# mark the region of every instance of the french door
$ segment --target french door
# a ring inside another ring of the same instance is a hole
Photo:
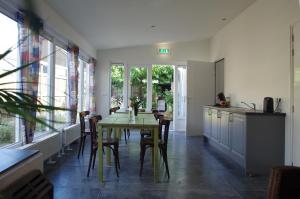
[[[139,108],[146,111],[150,111],[158,107],[157,101],[163,99],[166,103],[166,111],[167,111],[173,114],[173,121],[171,124],[171,129],[185,130],[186,116],[186,66],[164,65],[152,64],[130,65],[126,66],[123,64],[111,64],[111,98],[110,103],[112,107],[118,106],[123,107],[128,107],[130,102],[130,98],[134,96],[138,97],[142,102]]]

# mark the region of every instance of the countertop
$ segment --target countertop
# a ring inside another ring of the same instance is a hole
[[[287,113],[278,112],[270,113],[266,113],[261,110],[254,110],[241,107],[226,107],[224,108],[216,106],[208,105],[204,105],[203,107],[211,108],[213,109],[225,111],[233,113],[248,115],[262,115],[279,116],[285,116],[286,114]]]

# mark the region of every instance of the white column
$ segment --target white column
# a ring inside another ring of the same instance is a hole
[[[129,82],[129,67],[124,64],[123,63],[124,68],[124,72],[123,79],[124,79],[123,84],[123,103],[122,108],[126,108],[128,107],[129,91],[128,93],[129,84],[130,80]]]
[[[148,65],[147,68],[147,102],[146,111],[151,111],[152,107],[152,65]]]

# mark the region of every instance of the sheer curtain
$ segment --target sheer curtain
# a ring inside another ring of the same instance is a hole
[[[72,111],[69,111],[69,116],[71,125],[76,123],[78,102],[78,79],[79,75],[78,71],[79,63],[79,49],[76,45],[72,45],[68,47],[68,100],[68,108]]]
[[[38,89],[39,69],[40,65],[38,60],[40,60],[40,39],[38,31],[33,31],[29,28],[31,23],[24,17],[22,13],[19,12],[17,13],[18,31],[19,50],[20,56],[20,66],[30,63],[33,63],[29,67],[23,68],[20,72],[20,82],[21,80],[20,88],[22,92],[28,94],[37,98]],[[34,121],[23,120],[24,129],[25,133],[25,142],[30,143],[33,141],[36,124]],[[36,109],[33,108],[30,113],[34,117],[36,117]],[[31,103],[37,103],[36,100]]]

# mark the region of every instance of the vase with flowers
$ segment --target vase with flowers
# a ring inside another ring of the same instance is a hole
[[[142,104],[142,100],[140,99],[138,99],[140,98],[136,96],[132,96],[130,99],[130,105],[133,109],[134,111],[134,115],[137,116],[138,114],[138,109],[141,104]]]

